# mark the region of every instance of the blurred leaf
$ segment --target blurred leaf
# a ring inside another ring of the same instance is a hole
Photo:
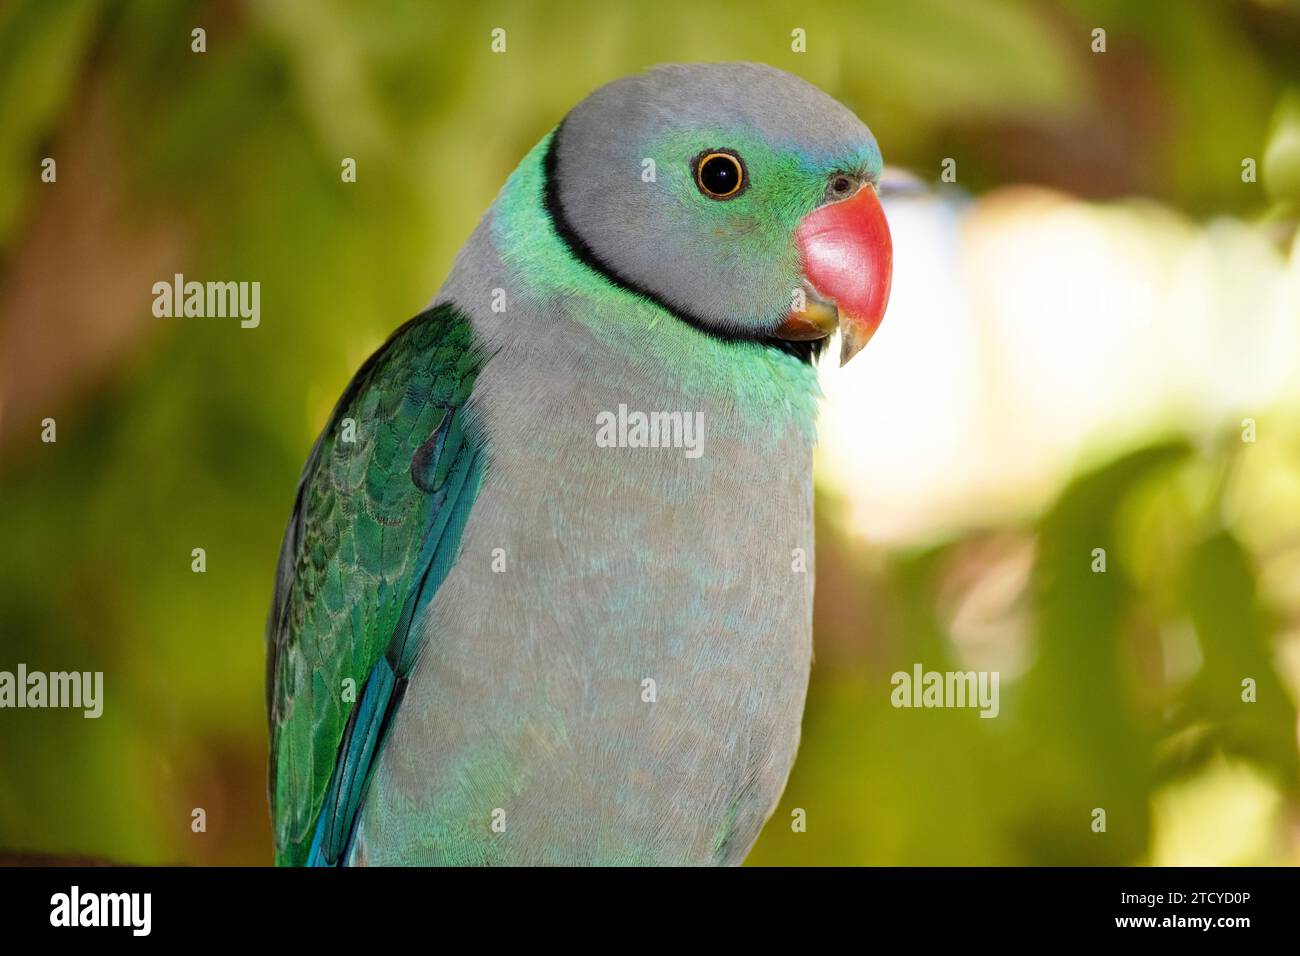
[[[16,0],[0,10],[0,181],[6,184],[0,191],[0,253],[11,246],[24,202],[40,183],[40,158],[35,152],[52,132],[78,81],[102,4],[94,0],[66,3],[46,3],[41,0]],[[75,156],[54,157],[57,162],[75,162]]]
[[[1300,203],[1300,90],[1291,89],[1280,99],[1260,168],[1261,180],[1271,198],[1278,203]]]
[[[1291,792],[1297,791],[1296,711],[1276,671],[1268,630],[1258,608],[1256,577],[1250,558],[1231,534],[1223,530],[1210,536],[1192,553],[1186,573],[1184,599],[1205,659],[1195,686],[1188,719],[1204,718],[1213,722],[1212,739],[1228,754],[1250,758],[1271,769]],[[1255,682],[1256,702],[1244,702],[1242,681],[1248,678]]]
[[[1135,589],[1119,555],[1116,516],[1126,496],[1188,453],[1184,445],[1167,445],[1138,451],[1073,481],[1041,524],[1036,573],[1037,660],[1025,677],[1023,712],[1017,715],[1022,748],[1019,758],[1030,771],[1020,778],[1030,801],[1052,812],[1021,821],[1019,838],[1033,858],[1044,863],[1121,864],[1137,862],[1146,846],[1148,799],[1153,781],[1154,728],[1134,711],[1128,686],[1133,677],[1124,642]],[[1091,831],[1092,812],[1099,807],[1107,813],[1106,834]],[[1093,572],[1097,548],[1105,551],[1106,572]]]

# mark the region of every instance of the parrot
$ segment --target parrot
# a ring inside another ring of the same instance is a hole
[[[874,135],[850,109],[798,76],[758,63],[667,64],[608,82],[581,100],[523,157],[459,252],[430,306],[394,331],[348,383],[302,468],[277,564],[266,630],[270,800],[277,866],[680,866],[740,864],[778,804],[796,756],[812,661],[813,483],[819,356],[837,330],[842,364],[861,350],[883,319],[891,285],[892,241],[877,190],[883,163]]]

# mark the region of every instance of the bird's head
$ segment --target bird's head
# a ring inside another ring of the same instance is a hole
[[[802,79],[756,63],[670,65],[612,82],[587,97],[564,119],[547,153],[547,208],[573,253],[616,283],[655,301],[688,323],[725,338],[821,343],[839,326],[842,333],[841,363],[862,349],[883,318],[891,281],[892,244],[875,186],[881,172],[881,155],[871,132],[851,111]]]

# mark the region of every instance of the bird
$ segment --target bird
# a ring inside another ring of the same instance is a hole
[[[880,325],[889,296],[893,246],[877,191],[883,160],[872,131],[847,107],[796,75],[758,63],[668,64],[610,81],[579,102],[524,156],[461,249],[431,305],[396,330],[349,382],[306,460],[280,550],[266,631],[270,798],[277,865],[557,865],[561,866],[734,865],[742,862],[779,801],[796,755],[811,665],[814,571],[812,455],[816,437],[817,361],[838,328],[842,363],[854,357]]]

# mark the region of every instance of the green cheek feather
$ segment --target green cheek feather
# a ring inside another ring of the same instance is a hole
[[[490,233],[522,289],[540,298],[560,296],[576,300],[571,313],[605,345],[637,361],[657,363],[685,393],[727,397],[742,414],[771,422],[774,428],[792,426],[811,431],[815,428],[816,400],[820,395],[815,368],[791,355],[754,343],[721,342],[677,321],[653,304],[611,284],[607,279],[578,262],[554,230],[540,199],[544,188],[543,160],[553,132],[536,145],[510,177],[495,207]]]

